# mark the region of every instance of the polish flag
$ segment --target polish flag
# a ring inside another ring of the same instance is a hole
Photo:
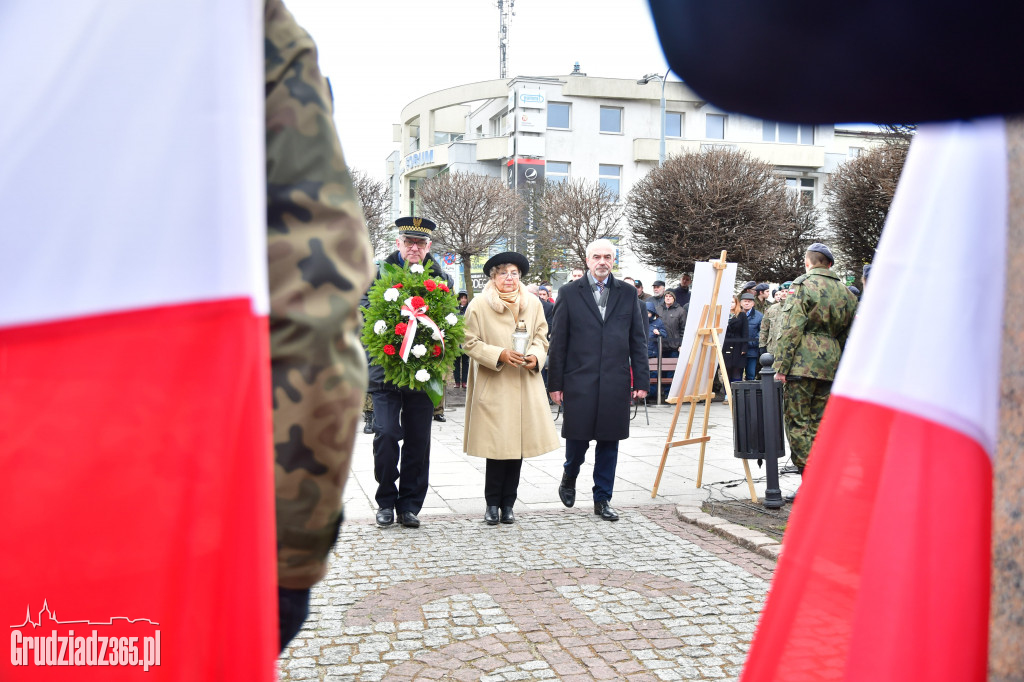
[[[0,620],[8,637],[0,658],[0,679],[116,680],[143,677],[154,680],[274,680],[277,634],[273,478],[270,432],[265,229],[262,3],[245,0],[152,0],[137,2],[12,0],[0,13],[0,92],[5,93],[0,122],[0,487]],[[95,634],[104,651],[101,665],[76,661],[77,641]]]
[[[993,456],[997,440],[1007,212],[1007,151],[1002,119],[922,126],[912,146],[872,269],[869,284],[840,367],[791,520],[771,591],[742,676],[743,682],[820,680],[965,682],[985,679],[987,663]],[[952,281],[971,295],[961,300],[943,300],[939,294]]]

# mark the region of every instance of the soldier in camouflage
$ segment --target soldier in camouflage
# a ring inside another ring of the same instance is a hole
[[[268,269],[271,307],[269,319],[272,384],[281,648],[297,633],[308,612],[309,588],[326,574],[327,555],[336,541],[342,518],[342,498],[367,382],[367,363],[356,331],[360,322],[358,304],[373,275],[372,255],[366,229],[332,119],[332,104],[327,84],[319,71],[315,44],[279,0],[265,0],[265,73]]]
[[[829,396],[831,387],[856,309],[856,299],[831,269],[835,259],[824,244],[816,243],[810,246],[805,255],[806,274],[796,279],[780,313],[782,317],[777,344],[775,365],[776,379],[784,383],[784,423],[791,450],[792,460],[802,475]]]
[[[754,289],[756,300],[754,308],[763,315],[766,313],[771,304],[768,299],[770,286],[766,283],[759,283]]]
[[[760,330],[759,345],[762,355],[765,351],[776,357],[778,339],[782,326],[781,312],[792,282],[784,282],[775,295],[776,302],[765,311]]]

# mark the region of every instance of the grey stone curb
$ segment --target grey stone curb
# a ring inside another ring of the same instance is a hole
[[[782,552],[782,545],[775,540],[761,533],[727,521],[703,512],[699,506],[676,506],[676,515],[680,520],[697,526],[767,558],[777,561]]]

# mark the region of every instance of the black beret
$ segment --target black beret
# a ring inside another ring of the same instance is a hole
[[[865,279],[869,277],[869,275],[872,265],[870,264],[865,264],[863,267],[862,274],[862,278]]]
[[[757,292],[766,291],[770,288],[768,284],[764,283],[763,283],[756,285],[755,290]]]
[[[416,237],[431,238],[433,232],[436,228],[435,223],[428,219],[417,217],[407,216],[396,219],[395,224],[400,235],[407,235]]]
[[[860,297],[860,290],[857,288],[853,286],[848,286],[847,288],[856,296]]]
[[[523,254],[512,251],[497,254],[489,258],[487,262],[484,264],[483,271],[485,275],[490,276],[490,270],[494,267],[506,264],[511,264],[517,266],[521,276],[525,276],[529,270],[529,263],[527,258]]]
[[[741,290],[741,291],[745,291],[749,289],[753,289],[757,285],[757,281],[747,281],[742,285]]]
[[[835,261],[833,254],[827,246],[821,243],[814,243],[807,248],[807,252],[815,252],[823,254],[834,265]]]

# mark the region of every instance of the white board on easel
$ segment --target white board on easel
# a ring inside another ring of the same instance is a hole
[[[680,350],[692,348],[700,322],[700,317],[704,306],[711,298],[716,274],[711,262],[697,262],[694,266],[694,271],[690,302]],[[709,326],[722,328],[719,338],[720,345],[724,342],[725,328],[731,306],[737,271],[737,263],[727,263],[722,275],[717,301],[721,308],[721,319],[715,320]],[[703,382],[698,384],[697,372],[690,372],[685,390],[681,391],[681,385],[685,372],[676,371],[669,392],[670,399],[680,395],[687,396],[705,393]],[[712,366],[714,349],[710,348],[704,351],[707,355],[703,366],[708,367]],[[706,374],[702,372],[700,379],[707,379]]]

